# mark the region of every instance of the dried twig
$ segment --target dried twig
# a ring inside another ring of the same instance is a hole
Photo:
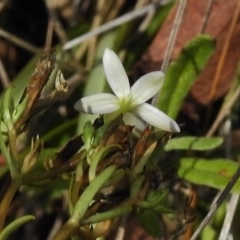
[[[229,194],[232,189],[236,183],[240,176],[240,167],[238,167],[237,171],[236,171],[231,180],[222,192],[217,200],[213,205],[210,210],[193,235],[190,240],[196,240],[197,238],[205,227],[213,217],[215,213],[218,209]]]
[[[173,48],[176,41],[176,39],[179,29],[182,19],[183,15],[186,5],[187,1],[185,0],[180,0],[179,6],[177,11],[175,19],[173,25],[170,35],[167,48],[164,57],[163,62],[161,67],[161,71],[165,72],[168,65],[169,65],[170,57],[172,53]]]
[[[125,231],[127,219],[129,215],[127,214],[123,216],[122,216],[120,220],[120,226],[118,228],[115,239],[118,240],[123,240],[125,235]]]
[[[0,29],[0,36],[3,37],[11,42],[12,42],[21,47],[31,52],[34,52],[35,53],[40,51],[41,49],[21,39],[10,33],[9,33],[2,29]]]
[[[103,11],[105,9],[105,5],[104,0],[101,0],[97,1],[96,11],[91,28],[91,30],[93,30],[100,26],[102,23],[104,15],[105,15]],[[87,69],[90,69],[94,61],[95,54],[97,46],[97,38],[96,36],[90,39],[89,38],[88,45],[87,64]]]
[[[112,21],[107,23],[92,31],[74,39],[66,43],[63,47],[64,50],[70,49],[86,40],[91,37],[94,36],[98,35],[110,30],[123,24],[148,13],[149,12],[153,11],[154,9],[158,8],[166,3],[167,2],[159,1],[158,2],[151,4],[141,9],[133,11],[122,16]]]
[[[208,21],[211,11],[214,1],[215,0],[208,0],[206,8],[204,15],[203,22],[200,32],[201,33],[203,33],[205,31]]]
[[[214,97],[218,83],[219,83],[220,77],[224,68],[223,67],[225,63],[227,60],[227,54],[230,47],[230,42],[232,38],[234,33],[234,29],[236,29],[237,22],[240,14],[240,2],[239,0],[235,10],[226,36],[225,43],[222,50],[218,63],[216,69],[215,75],[214,75],[212,87],[210,88],[210,92],[208,96],[209,102],[211,102]]]
[[[53,31],[54,27],[54,23],[52,19],[50,18],[48,22],[47,32],[46,36],[45,49],[46,50],[51,48],[52,43]]]
[[[170,57],[172,53],[173,49],[179,29],[182,19],[184,11],[186,6],[187,0],[180,0],[180,1],[176,15],[171,32],[170,34],[168,43],[161,68],[161,71],[165,72],[168,65],[169,65]],[[152,100],[152,105],[156,105],[160,92],[158,92],[154,97]]]
[[[0,75],[2,84],[4,88],[7,88],[10,84],[9,78],[5,69],[1,58],[0,59]]]
[[[240,93],[240,85],[232,95],[228,102],[224,105],[216,118],[216,119],[206,135],[208,137],[212,136],[223,119],[228,113],[230,109],[238,97],[239,97]]]
[[[233,219],[237,206],[239,198],[239,194],[232,194],[230,198],[228,201],[226,208],[226,213],[223,225],[222,226],[221,231],[219,236],[219,240],[224,240],[228,239],[228,235],[229,236],[232,223]],[[231,135],[230,137],[231,131],[231,119],[229,118],[227,118],[224,125],[225,129],[224,130],[225,136],[226,134],[225,141],[225,156],[230,159],[231,155]]]
[[[231,197],[231,198],[227,205],[226,214],[224,221],[219,238],[218,240],[224,240],[228,239],[229,234],[231,226],[233,219],[237,206],[239,198],[239,194],[233,194]]]
[[[50,5],[48,0],[45,0],[45,5],[46,5],[49,17],[54,23],[54,28],[56,33],[59,38],[60,42],[63,44],[67,42],[67,34],[66,34],[64,29],[55,11],[51,6],[52,5]]]

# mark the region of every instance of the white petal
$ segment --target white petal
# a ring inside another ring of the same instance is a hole
[[[134,101],[136,101],[137,104],[140,104],[145,102],[151,98],[159,91],[163,84],[164,80],[164,73],[160,71],[156,71],[147,74],[138,79],[133,86],[132,86],[130,95]]]
[[[105,114],[110,113],[116,111],[119,107],[118,101],[115,95],[106,93],[101,93],[103,94],[97,94],[81,98],[80,100],[75,103],[74,108],[79,111],[86,113],[93,114]]]
[[[105,49],[103,56],[103,65],[107,80],[112,90],[117,97],[120,98],[125,97],[123,96],[128,96],[130,92],[130,86],[127,74],[126,73],[121,62],[118,57],[113,51],[109,49]]]
[[[124,115],[123,120],[126,125],[135,126],[135,128],[141,131],[142,131],[146,128],[147,124],[138,116],[137,116],[134,114],[129,112]]]
[[[169,117],[164,113],[155,107],[147,103],[143,103],[135,110],[136,114],[137,114],[144,120],[151,125],[156,127],[162,130],[170,132],[180,132],[180,129],[178,125],[174,120]]]

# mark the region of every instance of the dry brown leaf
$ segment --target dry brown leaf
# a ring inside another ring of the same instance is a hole
[[[238,0],[225,1],[223,0],[214,0],[208,16],[205,18],[207,6],[209,0],[196,1],[194,0],[188,0],[175,45],[172,54],[171,59],[175,59],[181,50],[187,42],[201,33],[205,33],[210,35],[217,40],[216,51],[203,71],[198,78],[191,91],[191,94],[198,103],[205,105],[220,98],[228,91],[235,73],[240,56],[240,46],[239,42],[240,36],[240,16],[232,32],[226,57],[219,77],[215,85],[213,81],[223,48],[226,43],[227,36],[233,16],[238,4]],[[168,16],[164,24],[159,31],[152,43],[147,50],[140,61],[139,65],[142,71],[148,72],[160,69],[161,64],[165,53],[170,32],[172,28],[178,5],[176,4]],[[213,91],[213,96],[211,96],[211,91]]]

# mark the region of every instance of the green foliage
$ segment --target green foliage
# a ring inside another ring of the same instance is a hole
[[[220,146],[223,142],[223,138],[219,137],[213,137],[209,138],[203,137],[185,136],[187,137],[182,137],[178,138],[170,139],[167,144],[164,148],[166,151],[175,150],[195,150],[199,151],[212,150]]]
[[[5,239],[21,225],[28,221],[33,220],[34,216],[25,216],[15,220],[9,224],[5,224],[10,204],[15,194],[20,189],[24,192],[30,189],[35,193],[45,193],[46,203],[54,191],[58,192],[68,189],[69,196],[68,203],[70,217],[54,238],[54,240],[71,239],[75,234],[86,239],[93,239],[103,235],[97,235],[96,227],[107,222],[110,227],[112,219],[137,209],[137,217],[142,227],[150,234],[159,238],[163,237],[165,233],[165,224],[161,214],[169,215],[173,220],[179,218],[178,213],[186,210],[176,198],[170,186],[175,180],[170,171],[164,171],[165,166],[159,165],[159,174],[152,177],[154,171],[151,160],[161,158],[164,154],[162,147],[167,141],[169,134],[162,132],[160,134],[149,128],[140,137],[133,134],[131,127],[124,124],[121,116],[100,126],[90,123],[97,117],[81,114],[78,119],[72,119],[48,132],[42,139],[36,138],[32,139],[32,147],[26,146],[20,153],[18,150],[18,138],[27,128],[35,104],[41,102],[45,97],[37,94],[37,98],[19,125],[15,125],[28,107],[26,93],[23,95],[40,54],[38,52],[13,81],[15,86],[6,90],[5,94],[1,96],[0,143],[1,152],[7,165],[0,169],[1,179],[9,171],[13,180],[0,202],[0,239]],[[78,98],[96,93],[109,92],[102,65],[102,58],[103,52],[106,47],[116,50],[126,47],[125,63],[129,69],[135,60],[140,56],[165,19],[172,6],[172,3],[161,8],[154,16],[152,22],[144,33],[140,33],[141,42],[131,41],[132,31],[136,25],[136,21],[102,35],[97,40],[89,50],[95,50],[93,64],[90,69],[81,65],[85,61],[86,53],[81,61],[76,60],[75,64],[79,64],[75,71],[79,70],[80,74],[88,73],[83,89],[79,90]],[[188,43],[174,62],[172,62],[167,71],[165,83],[161,91],[158,106],[172,118],[176,117],[186,96],[195,80],[207,63],[215,48],[215,41],[207,35],[200,35]],[[178,159],[178,176],[196,184],[222,189],[227,185],[238,166],[237,163],[224,159],[213,159],[187,158]],[[207,138],[203,137],[187,136],[169,140],[164,150],[204,151],[213,150],[222,144],[223,139],[219,137]],[[64,53],[59,49],[57,64],[69,63],[77,51],[83,51],[76,46],[68,53]],[[69,36],[73,38],[90,28],[90,24],[85,24],[69,31]],[[78,128],[74,134],[79,134],[80,144],[70,140],[68,130],[70,126]],[[42,142],[51,139],[56,142],[57,150],[49,147]],[[56,75],[53,74],[46,79],[51,85],[55,83]],[[240,179],[233,190],[240,193]],[[123,199],[116,201],[115,195],[120,196],[124,195]],[[63,147],[58,142],[63,142],[71,147]],[[55,70],[60,68],[54,64]],[[44,69],[36,69],[43,73]],[[50,106],[44,106],[43,111]],[[208,231],[214,236],[214,231]],[[50,98],[53,96],[50,89]]]
[[[21,217],[17,219],[12,222],[7,226],[4,229],[0,234],[0,239],[3,240],[7,240],[9,236],[10,235],[15,231],[22,225],[27,222],[35,219],[35,217],[31,215],[28,215]]]
[[[213,240],[217,239],[218,234],[214,228],[209,224],[209,226],[208,224],[204,230],[203,230],[201,235],[200,240],[204,240],[206,239]]]
[[[113,174],[116,169],[116,166],[110,166],[107,168],[93,180],[93,181],[86,189],[82,195],[79,199],[75,206],[73,210],[73,213],[70,219],[72,219],[69,221],[77,222],[77,223],[81,221],[81,219],[84,215],[88,208],[94,196],[99,190],[107,179]]]
[[[138,220],[140,224],[145,230],[147,233],[151,235],[159,238],[163,236],[164,232],[164,227],[162,222],[157,213],[150,209],[146,209],[148,210],[143,210],[137,213]]]
[[[228,183],[239,166],[239,164],[235,162],[231,161],[227,159],[204,159],[195,157],[197,158],[184,158],[180,159],[179,164],[178,173],[179,177],[181,177],[193,183],[201,185],[205,185],[211,187],[219,189],[223,189]],[[240,192],[240,179],[233,188],[233,192]]]
[[[176,60],[171,63],[167,70],[165,78],[165,82],[161,90],[160,96],[158,100],[157,106],[169,116],[175,119],[181,107],[182,103],[189,91],[194,82],[201,71],[207,63],[210,57],[213,53],[215,48],[215,41],[210,37],[206,35],[200,35],[190,41],[184,48],[179,55]]]

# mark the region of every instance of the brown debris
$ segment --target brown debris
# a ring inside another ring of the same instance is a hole
[[[211,102],[216,100],[223,96],[228,91],[235,73],[240,56],[240,47],[239,43],[240,35],[240,20],[239,16],[230,40],[226,58],[214,93],[213,99],[208,97],[210,94],[213,87],[213,81],[217,66],[227,37],[228,32],[235,10],[237,6],[238,0],[227,1],[221,0],[214,0],[208,18],[205,11],[206,11],[208,0],[198,1],[192,0],[188,0],[174,49],[172,54],[171,59],[175,59],[181,50],[187,42],[201,33],[208,34],[217,40],[216,50],[206,67],[200,75],[194,85],[190,93],[199,104],[207,105]],[[178,5],[176,4],[168,16],[165,22],[157,34],[155,38],[143,56],[139,63],[141,70],[145,72],[155,71],[160,68],[166,49],[170,32],[172,28]],[[206,19],[206,26],[204,22]]]

